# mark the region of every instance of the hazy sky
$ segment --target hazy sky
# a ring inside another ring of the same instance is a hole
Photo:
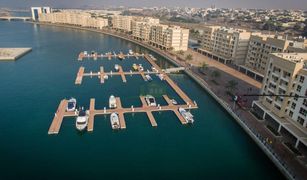
[[[89,6],[92,7],[97,7],[118,6],[122,5],[123,6],[137,7],[146,6],[168,6],[172,7],[176,6],[199,7],[208,7],[214,3],[217,7],[242,8],[270,8],[297,9],[307,9],[307,0],[0,0],[0,8],[4,7],[13,8],[27,8],[31,6],[48,6],[60,8],[76,8]]]

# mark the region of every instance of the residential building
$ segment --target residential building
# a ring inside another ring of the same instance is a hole
[[[175,51],[180,51],[180,50],[185,51],[189,48],[188,47],[189,29],[185,29],[178,26],[172,26],[164,25],[158,24],[160,25],[155,25],[151,27],[150,38],[150,44],[159,48],[169,50],[171,49]]]
[[[31,7],[32,20],[37,21],[39,18],[39,14],[46,14],[51,13],[51,8],[49,7]]]
[[[203,31],[202,48],[198,48],[198,52],[213,58],[221,62],[226,63],[230,63],[238,65],[244,64],[248,48],[249,40],[252,33],[242,29],[236,29],[218,26],[206,26]]]
[[[112,26],[114,29],[121,30],[126,32],[130,32],[132,31],[131,28],[131,22],[133,19],[133,17],[131,16],[115,15],[116,16],[112,16]]]
[[[104,18],[94,17],[91,16],[91,14],[85,12],[69,11],[63,11],[61,12],[56,12],[48,14],[39,14],[39,21],[42,22],[58,23],[63,24],[67,24],[85,27],[88,27],[101,29],[104,27],[108,26],[108,19]]]
[[[154,25],[158,25],[159,23],[159,19],[157,19],[149,17],[144,17],[146,18],[139,18],[134,20],[133,19],[131,23],[132,35],[135,39],[141,40],[146,42],[150,41],[149,40],[151,29],[151,27]]]
[[[260,97],[258,101],[253,101],[253,112],[259,117],[267,121],[278,133],[284,132],[295,138],[295,147],[297,147],[301,144],[307,147],[307,97],[307,71],[306,67],[307,57],[307,53],[273,53],[269,55],[267,66],[265,69],[265,74],[261,92],[264,96]]]

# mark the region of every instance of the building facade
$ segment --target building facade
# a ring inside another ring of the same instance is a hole
[[[182,28],[178,26],[173,26],[163,25],[159,24],[161,25],[155,25],[151,27],[150,37],[150,41],[149,41],[152,45],[162,49],[178,51],[183,50],[181,51],[186,51],[188,48],[189,30],[187,29]]]
[[[131,16],[115,15],[116,16],[112,16],[112,26],[114,29],[121,30],[126,32],[130,32],[132,31],[131,27],[131,23],[133,19],[133,17]]]
[[[252,33],[242,29],[236,29],[218,26],[206,26],[203,31],[202,47],[197,50],[203,54],[218,60],[224,63],[232,63],[238,65],[244,64],[247,53],[249,41],[251,34]]]
[[[39,15],[42,14],[46,14],[51,13],[51,8],[49,7],[31,7],[32,20],[36,21],[39,20]]]
[[[132,20],[131,24],[132,36],[136,39],[141,40],[147,42],[148,42],[150,37],[151,27],[154,25],[158,25],[159,23],[159,19],[158,19],[147,17],[143,18],[140,18]]]
[[[265,94],[267,96],[262,96],[259,100],[253,102],[253,111],[260,117],[273,125],[279,134],[283,129],[296,139],[295,147],[297,147],[301,144],[307,147],[307,98],[302,98],[307,96],[307,71],[306,67],[307,57],[307,53],[274,53],[269,55],[267,66],[266,65],[264,79],[261,91],[261,94]],[[287,95],[285,96],[278,96],[280,95]]]

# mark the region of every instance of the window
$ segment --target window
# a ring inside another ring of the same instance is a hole
[[[299,113],[306,117],[307,113],[307,110],[303,109],[305,108],[300,108],[300,109]]]
[[[303,125],[305,120],[299,116],[298,115],[297,121],[302,125]]]
[[[304,99],[303,104],[303,105],[307,107],[307,99]]]
[[[300,76],[300,78],[299,82],[303,83],[305,78],[304,76]]]
[[[274,107],[279,110],[281,109],[281,107],[275,104],[274,103]]]
[[[293,112],[291,111],[290,110],[289,115],[292,119],[293,115]]]
[[[294,109],[295,109],[296,105],[296,103],[292,103],[291,108]]]

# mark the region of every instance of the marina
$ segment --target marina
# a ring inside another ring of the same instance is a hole
[[[82,51],[84,52],[80,52],[78,56],[78,61],[81,61],[85,59],[90,59],[97,60],[98,58],[102,59],[103,58],[108,58],[106,59],[111,60],[113,58],[118,58],[122,60],[126,58],[132,57],[136,57],[134,58],[139,59],[139,57],[144,57],[144,54],[142,54],[130,52],[126,54],[125,54],[122,52],[121,52],[117,54],[114,52],[100,53],[96,53],[98,52],[93,51],[90,53],[86,52],[88,51]]]

